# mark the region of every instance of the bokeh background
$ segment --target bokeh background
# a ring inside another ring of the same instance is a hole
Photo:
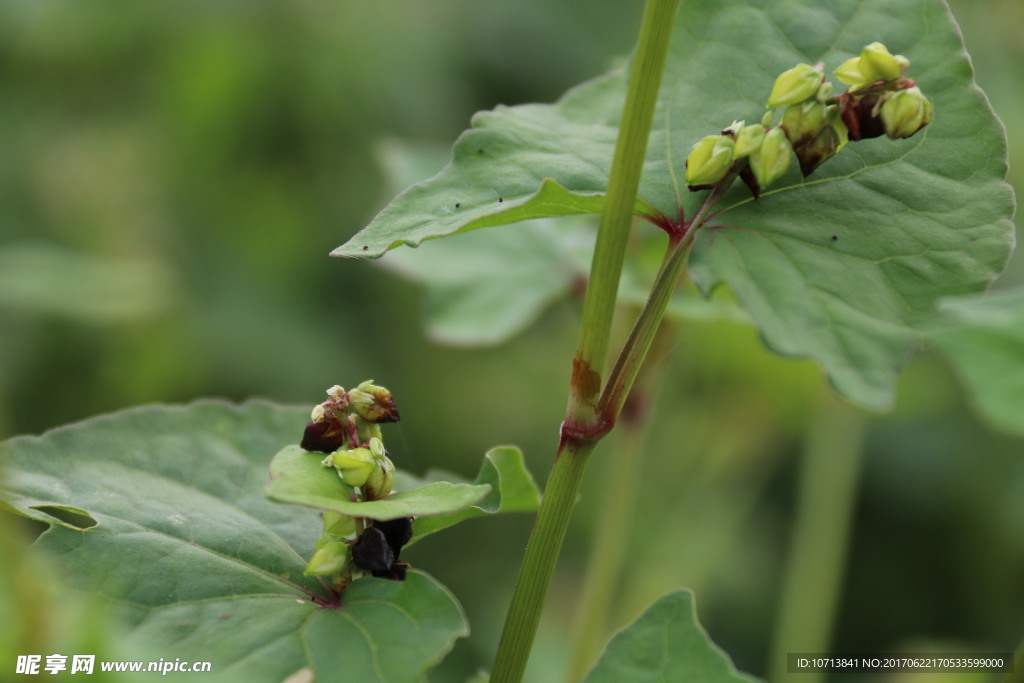
[[[234,400],[257,396],[288,403],[315,404],[326,387],[374,378],[394,391],[404,416],[387,437],[398,465],[417,472],[440,466],[472,477],[484,450],[500,442],[520,445],[539,481],[548,470],[564,405],[579,302],[559,302],[515,340],[489,349],[443,348],[423,334],[421,292],[375,264],[331,259],[326,255],[369,221],[391,196],[378,151],[394,141],[449,142],[466,127],[473,112],[500,104],[553,101],[567,88],[622,61],[634,37],[643,3],[417,1],[215,0],[146,3],[3,0],[0,17],[0,436],[30,433],[133,405],[219,396]],[[681,585],[695,589],[702,622],[743,670],[766,672],[795,503],[798,460],[828,388],[812,364],[768,355],[750,327],[724,322],[682,324],[660,356],[664,368],[645,443],[649,455],[632,530],[621,541],[629,561],[611,615],[617,626],[631,619],[659,594]],[[941,642],[954,650],[1011,651],[1024,635],[1024,440],[994,432],[975,416],[948,364],[935,353],[919,354],[899,381],[899,400],[893,413],[863,417],[865,441],[832,650],[903,650]],[[412,549],[408,559],[441,579],[462,600],[474,630],[431,679],[457,681],[490,663],[531,518],[473,520]],[[1017,0],[957,0],[952,3],[982,85],[1008,130],[1012,184],[1024,189],[1024,4]],[[603,495],[604,469],[619,444],[612,438],[595,457],[550,598],[528,680],[560,680],[565,664],[566,638]],[[997,287],[1024,282],[1024,260],[1017,256]]]

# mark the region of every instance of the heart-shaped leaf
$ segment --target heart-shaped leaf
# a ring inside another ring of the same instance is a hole
[[[947,355],[962,378],[979,412],[996,427],[1013,433],[1024,434],[1024,289],[1000,293],[987,298],[973,297],[945,300],[941,305],[944,316],[930,336]]]
[[[20,437],[0,444],[0,468],[4,473],[2,497],[8,509],[51,525],[35,542],[39,550],[55,560],[71,587],[109,597],[131,629],[131,642],[153,659],[211,661],[217,680],[282,680],[301,669],[310,669],[318,680],[417,681],[468,631],[461,608],[447,590],[422,572],[412,571],[405,582],[360,578],[345,591],[340,604],[316,579],[302,574],[322,529],[316,515],[303,507],[272,504],[263,495],[269,461],[282,444],[299,439],[309,413],[256,401],[239,406],[204,400],[186,407],[145,407],[91,420],[34,437]]]
[[[696,141],[738,119],[759,120],[775,76],[799,62],[824,62],[829,71],[859,52],[865,43],[878,40],[912,60],[911,75],[934,103],[933,123],[912,139],[895,141],[882,138],[852,143],[805,180],[793,169],[756,203],[739,187],[725,196],[713,228],[698,234],[690,259],[690,275],[706,295],[724,281],[750,313],[768,345],[782,354],[815,357],[841,394],[876,409],[891,404],[893,376],[904,366],[920,336],[915,329],[933,316],[937,297],[983,290],[1004,266],[1012,244],[1012,193],[1005,181],[1005,138],[982,93],[976,88],[959,33],[942,0],[803,0],[766,4],[752,0],[691,0],[680,8],[641,181],[638,214],[692,215],[704,194],[690,195],[681,179],[685,156]],[[334,255],[378,257],[393,246],[524,219],[600,210],[625,90],[624,75],[618,71],[575,88],[555,104],[506,107],[478,114],[454,147],[451,163],[438,175],[402,194]]]
[[[661,597],[635,621],[613,637],[600,659],[585,679],[586,683],[618,683],[626,680],[632,683],[663,683],[700,681],[704,683],[752,683],[758,679],[737,671],[727,655],[713,643],[697,620],[692,593],[687,590],[678,590]]]

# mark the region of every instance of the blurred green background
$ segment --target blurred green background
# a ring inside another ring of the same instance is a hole
[[[373,378],[394,391],[404,416],[388,437],[397,464],[414,472],[441,466],[471,477],[484,450],[500,442],[521,445],[538,480],[546,475],[564,405],[579,302],[560,302],[513,342],[489,349],[442,349],[424,338],[421,293],[373,263],[331,260],[326,254],[367,223],[389,198],[377,152],[384,140],[452,141],[479,108],[556,99],[565,89],[618,63],[631,47],[643,3],[526,0],[518,3],[223,0],[146,3],[3,0],[0,17],[0,436],[29,433],[141,403],[259,396],[290,403],[319,403],[325,387]],[[621,541],[630,559],[613,617],[620,625],[670,587],[694,587],[702,622],[742,669],[765,672],[794,503],[798,454],[826,387],[813,365],[769,356],[747,326],[697,323],[681,326],[671,346],[647,443],[650,454],[633,532]],[[946,643],[955,650],[1010,651],[1024,636],[1024,462],[1021,439],[991,432],[973,414],[946,362],[925,352],[901,376],[896,411],[867,418],[862,472],[833,651],[913,650],[912,644]],[[490,663],[531,518],[472,521],[410,551],[409,559],[446,583],[463,602],[475,631],[432,678],[455,681]],[[1024,4],[1017,0],[953,1],[979,80],[1008,129],[1012,184],[1024,187]],[[596,456],[551,595],[528,680],[560,680],[578,587],[601,500],[605,463],[618,446],[612,438]],[[997,287],[1024,282],[1019,255]]]

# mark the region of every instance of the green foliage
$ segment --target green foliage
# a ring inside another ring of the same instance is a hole
[[[483,499],[453,514],[421,517],[413,521],[413,537],[410,543],[467,519],[487,514],[535,511],[539,503],[540,493],[534,480],[526,469],[522,454],[517,447],[506,446],[492,448],[486,455],[479,473],[474,482],[476,486],[488,486],[491,490]],[[442,476],[448,480],[459,478],[449,473],[428,473],[428,478],[438,478]]]
[[[87,421],[38,436],[17,438],[0,445],[0,459],[5,475],[3,497],[10,510],[50,525],[35,543],[40,552],[56,561],[68,586],[108,597],[131,629],[131,642],[154,657],[212,660],[219,680],[280,680],[306,666],[323,680],[341,676],[355,680],[404,682],[417,679],[450,649],[455,639],[468,633],[462,609],[447,590],[421,571],[411,571],[405,583],[368,578],[355,581],[346,591],[340,608],[322,608],[331,598],[316,579],[302,574],[321,528],[314,514],[302,507],[274,505],[263,496],[267,463],[281,444],[301,436],[306,412],[255,401],[238,407],[205,400],[186,407],[145,407]],[[475,502],[488,512],[529,509],[537,494],[515,449],[497,449],[486,461],[480,484],[429,484],[397,513],[450,512]],[[278,469],[293,456],[302,457],[338,482],[334,469],[319,467],[320,456],[285,448],[273,465]],[[308,473],[300,469],[295,476],[305,482]],[[458,522],[457,516],[430,531]],[[361,505],[386,505],[386,500]]]
[[[685,683],[691,681],[706,683],[753,683],[756,679],[737,671],[727,655],[712,642],[697,620],[692,593],[686,590],[678,590],[662,597],[652,605],[638,618],[614,637],[603,655],[585,679],[585,683],[617,683],[623,681],[634,683]]]
[[[540,494],[525,467],[521,452],[513,447],[494,448],[486,454],[480,473],[473,484],[439,480],[439,474],[428,475],[429,483],[409,475],[398,476],[399,486],[393,494],[383,499],[359,502],[351,500],[352,489],[343,483],[334,468],[321,466],[323,454],[307,452],[298,446],[287,446],[275,455],[270,467],[270,480],[265,489],[266,496],[275,501],[334,511],[347,516],[386,520],[412,516],[418,518],[413,524],[414,540],[453,525],[467,518],[500,512],[535,511]],[[452,475],[446,475],[446,479],[459,479]]]
[[[385,268],[417,283],[423,290],[426,298],[425,329],[433,341],[456,345],[486,345],[504,342],[530,325],[549,304],[577,293],[579,286],[586,279],[593,250],[594,218],[570,215],[556,219],[525,220],[513,230],[480,230],[461,234],[458,240],[428,240],[415,249],[395,249],[379,262]],[[391,141],[380,149],[379,158],[391,189],[396,193],[442,166],[447,152],[444,148]],[[640,306],[644,305],[662,248],[655,235],[645,234],[633,242],[618,292],[621,303]],[[678,289],[665,314],[677,320],[711,320],[725,318],[749,321],[744,312],[725,296],[717,296],[708,302],[689,284]]]
[[[266,488],[266,495],[272,500],[334,511],[347,516],[386,520],[412,516],[450,513],[478,502],[490,492],[489,487],[438,482],[416,489],[395,494],[379,500],[360,502],[350,500],[352,489],[344,484],[333,467],[324,467],[321,463],[324,454],[311,453],[297,446],[288,446],[277,454],[271,463],[269,483]]]
[[[1024,373],[1019,370],[1024,367],[1024,292],[1016,290],[996,294],[985,298],[979,297],[952,299],[942,302],[943,317],[938,321],[931,337],[946,354],[962,378],[970,395],[981,415],[997,428],[1016,434],[1024,434]]]
[[[681,207],[691,216],[698,201],[682,187],[683,159],[693,143],[732,120],[759,117],[770,84],[765,77],[801,62],[825,61],[831,69],[860,52],[867,34],[912,57],[919,82],[935,104],[935,121],[917,137],[906,141],[872,140],[849,146],[807,181],[793,170],[757,203],[738,188],[726,197],[714,224],[696,238],[689,273],[706,294],[723,282],[730,286],[760,328],[766,343],[780,354],[815,357],[840,393],[871,408],[891,405],[893,379],[920,337],[915,328],[933,316],[937,297],[983,290],[1005,265],[1012,243],[1012,195],[1005,181],[1005,142],[1002,130],[976,86],[955,25],[939,0],[900,3],[898,12],[881,0],[854,3],[793,3],[768,7],[737,0],[728,2],[688,2],[680,12],[640,189],[641,214],[661,213],[674,220]],[[456,142],[451,163],[438,175],[398,196],[366,229],[336,251],[334,255],[377,257],[393,246],[524,219],[599,210],[624,90],[624,74],[617,71],[571,90],[558,104],[502,108],[476,116],[473,127]]]

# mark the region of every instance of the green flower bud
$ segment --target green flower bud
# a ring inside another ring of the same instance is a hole
[[[316,575],[321,576],[334,574],[340,571],[348,564],[349,556],[349,545],[342,541],[335,541],[323,545],[313,556],[304,571],[304,575]]]
[[[909,66],[909,61],[901,55],[893,56],[881,42],[873,42],[862,49],[858,67],[866,82],[887,81],[894,79],[905,69]]]
[[[732,139],[723,135],[705,136],[700,142],[695,144],[686,161],[686,168],[685,181],[691,190],[712,186],[724,178],[733,162],[735,145]]]
[[[923,94],[917,86],[890,93],[881,106],[880,115],[887,134],[890,138],[907,138],[913,135],[931,121],[932,104]]]
[[[325,511],[324,516],[324,538],[328,538],[334,540],[339,540],[355,532],[355,522],[353,518],[333,511]]]
[[[373,384],[371,379],[362,383],[348,393],[351,409],[362,419],[372,423],[391,422],[397,422],[400,418],[399,412],[395,406],[392,394],[385,388]]]
[[[813,97],[821,86],[824,77],[822,72],[810,65],[802,63],[782,73],[776,80],[767,103],[767,107],[776,107],[799,103]]]
[[[375,423],[368,422],[360,418],[355,420],[357,437],[359,443],[366,443],[374,438],[378,439],[382,438],[382,432],[380,426]]]
[[[765,127],[761,124],[754,124],[749,126],[744,126],[737,136],[735,142],[734,158],[738,159],[746,157],[761,146],[765,133]]]
[[[781,126],[794,148],[804,144],[815,138],[826,125],[826,116],[827,106],[815,99],[798,104],[791,105],[786,108],[781,121]]]
[[[774,117],[774,111],[768,109],[763,116],[761,122],[762,127],[766,129],[771,128]]]
[[[361,487],[365,485],[375,469],[376,459],[371,451],[367,448],[357,448],[344,451],[340,450],[335,452],[324,461],[326,465],[328,460],[338,470],[343,481],[350,486]]]
[[[826,116],[828,125],[832,127],[838,136],[838,144],[837,151],[842,149],[849,141],[849,132],[839,113],[839,107],[836,105],[830,105],[827,109]]]
[[[394,466],[392,461],[385,455],[375,458],[373,470],[365,482],[362,489],[366,500],[378,500],[386,497],[391,493],[394,482]]]
[[[833,73],[837,79],[846,84],[856,86],[863,84],[867,81],[860,68],[860,57],[855,57],[847,60],[834,71]]]
[[[783,130],[777,127],[767,132],[760,148],[751,155],[749,163],[754,175],[761,190],[765,189],[772,183],[784,175],[788,168],[793,155],[793,149]]]

